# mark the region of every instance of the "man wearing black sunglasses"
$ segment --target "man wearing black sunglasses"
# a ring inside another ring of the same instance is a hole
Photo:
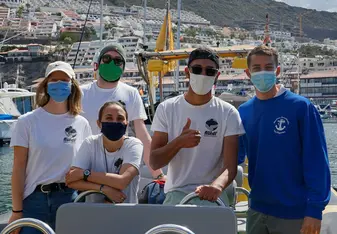
[[[166,198],[163,204],[178,204],[188,194],[192,192],[197,193],[200,199],[191,200],[194,204],[205,205],[214,205],[214,201],[221,198],[225,203],[229,203],[225,190],[233,181],[237,172],[238,135],[245,134],[238,111],[231,105],[212,95],[212,88],[219,75],[219,58],[210,48],[200,48],[193,51],[190,55],[186,74],[190,81],[190,86],[186,94],[166,100],[158,106],[152,126],[153,135],[150,158],[150,164],[154,170],[168,165],[168,172],[165,187]]]
[[[126,64],[126,53],[123,47],[119,44],[108,44],[102,48],[95,58],[94,65],[94,71],[96,75],[97,81],[83,86],[81,87],[83,92],[82,101],[83,115],[89,122],[93,134],[100,134],[100,129],[97,125],[98,113],[101,106],[108,101],[120,101],[124,102],[129,116],[129,120],[133,126],[134,125],[136,137],[142,141],[144,145],[144,161],[148,166],[148,162],[151,140],[151,138],[147,130],[144,122],[147,118],[143,103],[138,91],[134,88],[124,83],[119,81],[123,74]],[[154,171],[149,168],[154,178],[160,179],[164,176],[161,169]]]

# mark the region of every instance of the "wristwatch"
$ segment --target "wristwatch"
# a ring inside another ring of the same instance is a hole
[[[88,177],[91,175],[91,171],[88,169],[84,171],[83,174],[83,180],[86,181],[87,181]]]

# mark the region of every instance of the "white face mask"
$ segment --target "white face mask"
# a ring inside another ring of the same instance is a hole
[[[190,73],[190,85],[192,89],[196,94],[201,95],[205,95],[211,91],[213,86],[215,82],[216,77],[201,75]]]

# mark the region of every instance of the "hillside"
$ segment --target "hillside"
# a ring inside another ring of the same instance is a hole
[[[275,29],[279,29],[280,22],[287,27],[297,28],[298,32],[299,20],[299,14],[305,14],[303,17],[303,29],[305,34],[312,38],[320,40],[329,37],[332,39],[337,39],[337,13],[333,13],[321,11],[311,10],[303,8],[290,6],[284,3],[270,0],[212,0],[208,1],[202,0],[182,0],[183,4],[183,10],[193,11],[216,25],[223,26],[242,26],[242,21],[249,21],[254,20],[261,21],[265,21],[265,15],[268,13],[271,19],[271,22],[275,24]],[[124,3],[131,5],[141,5],[143,0],[109,0],[113,5],[124,6]],[[148,0],[148,6],[161,8],[165,8],[165,0]],[[171,0],[171,7],[176,9],[176,0]]]
[[[48,64],[48,62],[28,62],[24,63],[6,64],[0,66],[0,77],[2,78],[2,82],[7,82],[10,84],[16,83],[15,82],[17,78],[17,72],[19,69],[19,81],[20,87],[25,87],[31,85],[33,81],[44,76],[45,71]]]

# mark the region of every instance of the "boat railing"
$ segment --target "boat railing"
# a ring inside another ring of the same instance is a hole
[[[39,220],[31,218],[24,218],[15,221],[6,226],[1,233],[2,234],[9,234],[18,229],[24,227],[30,227],[34,228],[38,230],[44,234],[55,234],[55,233],[51,227],[45,223]]]
[[[85,197],[93,194],[103,195],[105,198],[107,200],[112,203],[116,203],[107,197],[109,196],[107,196],[101,191],[91,190],[87,190],[89,191],[82,192],[75,198],[74,203],[83,202],[84,202]]]
[[[195,198],[197,198],[200,196],[194,192],[193,192],[187,195],[181,200],[180,205],[184,205],[188,203],[190,201]],[[224,202],[219,198],[215,201],[218,205],[219,206],[226,206]]]
[[[146,232],[145,234],[157,234],[168,233],[185,234],[195,234],[191,230],[185,227],[179,225],[171,224],[164,224],[155,227]]]

